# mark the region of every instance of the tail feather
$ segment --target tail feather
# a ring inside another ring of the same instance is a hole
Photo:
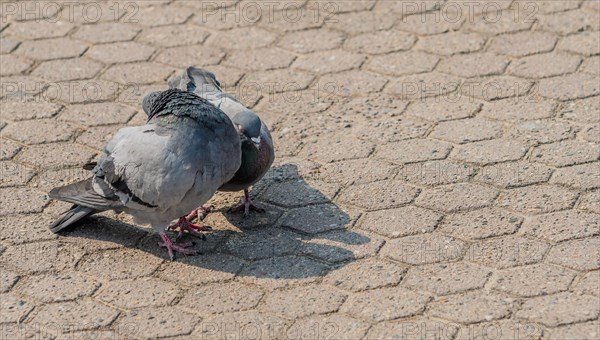
[[[66,228],[87,216],[91,215],[99,211],[98,210],[78,205],[73,205],[70,209],[62,214],[56,221],[52,223],[49,227],[52,232],[56,233]]]

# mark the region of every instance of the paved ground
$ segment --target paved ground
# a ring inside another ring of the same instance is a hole
[[[167,337],[186,339],[211,338],[322,338],[535,339],[600,338],[599,168],[600,118],[600,0],[463,2],[362,0],[330,2],[172,1],[137,2],[2,2],[0,73],[2,77],[0,245],[0,338],[116,339]],[[79,166],[94,158],[114,130],[145,121],[138,100],[150,89],[163,89],[168,78],[188,65],[206,66],[271,124],[279,156],[273,171],[252,192],[269,213],[244,220],[224,213],[241,195],[220,195],[212,202],[220,210],[205,220],[216,229],[195,247],[203,254],[169,262],[154,233],[130,223],[126,216],[104,214],[61,236],[50,234],[46,225],[69,205],[48,200],[48,189],[88,176]]]

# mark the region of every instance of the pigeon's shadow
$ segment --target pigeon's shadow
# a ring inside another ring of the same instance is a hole
[[[192,248],[200,254],[193,256],[176,255],[176,261],[188,271],[200,270],[199,275],[206,275],[206,270],[233,274],[245,280],[263,280],[269,285],[284,286],[296,280],[309,281],[325,275],[330,271],[348,264],[361,257],[377,251],[383,242],[381,239],[373,239],[360,231],[350,230],[360,215],[341,208],[330,200],[337,190],[334,184],[322,190],[317,189],[301,176],[296,164],[285,164],[271,169],[267,175],[254,187],[251,193],[256,204],[266,209],[265,213],[252,212],[245,218],[240,214],[227,212],[228,208],[237,203],[240,195],[219,194],[210,202],[217,208],[200,224],[212,226],[213,230],[207,233],[205,241],[186,235],[180,241],[192,241],[196,244]],[[86,243],[95,248],[109,248],[118,244],[142,250],[164,259],[168,259],[166,250],[158,246],[158,236],[139,227],[103,216],[91,218],[64,234],[67,240],[79,243]],[[159,270],[164,270],[170,266],[166,261]]]

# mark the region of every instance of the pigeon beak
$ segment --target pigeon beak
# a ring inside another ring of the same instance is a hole
[[[261,139],[260,135],[259,137],[252,137],[251,139],[252,141],[257,147],[260,146]]]

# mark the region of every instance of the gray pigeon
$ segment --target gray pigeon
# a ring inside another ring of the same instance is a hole
[[[103,154],[92,170],[93,176],[89,179],[52,189],[49,194],[51,198],[73,203],[72,207],[49,227],[54,232],[58,232],[86,216],[105,210],[123,211],[133,216],[136,223],[150,224],[163,240],[161,245],[167,248],[170,258],[174,257],[173,251],[185,254],[195,254],[192,250],[186,249],[191,243],[175,243],[164,233],[172,221],[179,218],[180,233],[186,231],[199,235],[195,230],[201,228],[190,223],[182,216],[210,199],[219,187],[233,178],[241,163],[241,153],[239,136],[230,119],[218,108],[192,93],[175,89],[151,93],[144,98],[143,107],[148,115],[147,125],[124,128],[118,131],[105,147]]]
[[[242,163],[239,169],[231,180],[219,188],[219,191],[245,191],[241,204],[229,209],[233,212],[244,211],[244,217],[248,215],[250,209],[264,213],[264,209],[257,207],[252,201],[248,192],[248,188],[260,180],[270,168],[275,158],[274,148],[272,138],[267,127],[257,114],[247,108],[230,95],[222,91],[220,84],[213,73],[200,68],[188,67],[183,73],[169,82],[169,87],[190,91],[207,100],[222,110],[231,118],[239,133],[241,143]],[[190,214],[188,218],[198,215],[203,215],[208,211],[206,206],[197,209]]]

